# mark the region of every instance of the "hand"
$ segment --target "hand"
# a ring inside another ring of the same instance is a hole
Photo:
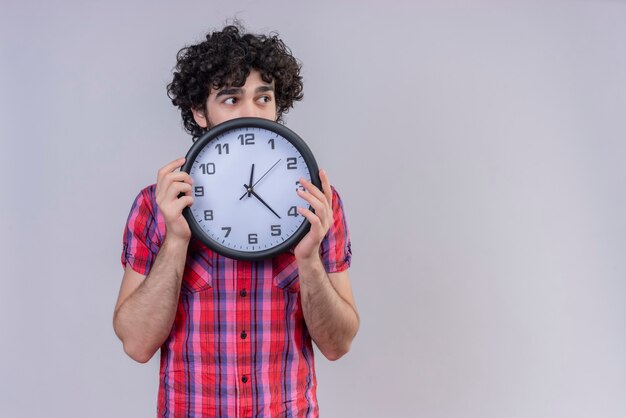
[[[252,185],[254,176],[254,164],[252,164],[251,169],[249,184]],[[252,187],[254,186],[250,186],[250,189],[247,194],[248,194],[248,197],[250,197],[252,192]]]
[[[254,188],[272,169],[282,160],[280,159],[269,169],[253,184],[252,183],[252,177],[249,184],[251,185],[250,188]],[[242,200],[246,195],[246,193],[244,193],[240,198],[239,200]],[[250,192],[248,192],[248,197],[250,197]],[[248,186],[244,185],[244,187],[248,188]]]
[[[189,241],[191,237],[191,232],[188,224],[182,213],[184,208],[192,205],[193,201],[192,192],[192,178],[188,173],[181,171],[174,171],[184,164],[186,158],[180,158],[171,162],[159,170],[157,178],[156,195],[156,200],[158,208],[163,215],[166,224],[167,236],[170,238],[177,238]]]
[[[332,207],[333,195],[331,187],[327,175],[323,169],[319,173],[322,185],[322,192],[309,181],[303,178],[299,180],[305,190],[298,189],[297,193],[303,199],[313,208],[315,212],[305,208],[299,207],[297,211],[310,222],[311,226],[310,230],[298,244],[295,249],[295,255],[298,262],[319,259],[319,248],[330,227],[333,222],[333,211]]]
[[[252,187],[244,184],[243,187],[245,187],[247,190],[248,195],[252,194],[255,197],[273,213],[280,219],[282,218],[255,192]]]

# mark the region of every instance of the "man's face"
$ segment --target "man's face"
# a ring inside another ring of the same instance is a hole
[[[257,117],[276,121],[277,115],[273,84],[263,81],[259,71],[252,69],[243,87],[226,86],[220,89],[211,89],[206,104],[206,112],[201,109],[193,109],[194,120],[201,128],[209,128],[220,123],[233,119],[243,117]]]

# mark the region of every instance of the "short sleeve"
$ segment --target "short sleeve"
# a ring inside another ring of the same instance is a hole
[[[123,240],[123,248],[121,257],[121,261],[124,268],[128,265],[135,271],[147,277],[153,264],[162,242],[163,234],[160,227],[155,199],[155,186],[153,185],[142,190],[136,198],[130,211],[124,231]]]
[[[338,192],[332,187],[333,197],[333,223],[321,244],[320,248],[320,252],[324,266],[328,273],[339,272],[346,270],[350,267],[352,254],[348,227],[346,221],[343,204]]]

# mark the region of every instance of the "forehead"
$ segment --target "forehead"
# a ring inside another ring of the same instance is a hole
[[[248,90],[252,90],[262,86],[270,86],[272,91],[274,87],[274,81],[269,77],[263,77],[260,71],[252,68],[245,79],[239,80],[235,79],[227,81],[222,86],[213,86],[210,90],[210,94],[215,94],[225,89],[232,90],[236,89],[244,92]]]

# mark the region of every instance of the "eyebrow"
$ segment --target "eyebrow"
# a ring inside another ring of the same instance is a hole
[[[231,87],[229,88],[225,88],[216,93],[216,98],[227,95],[234,95],[243,94],[244,90],[240,87]],[[256,88],[255,91],[256,94],[270,91],[274,91],[273,85],[267,84],[268,85],[263,85]]]
[[[271,91],[273,92],[274,91],[274,87],[273,84],[268,84],[258,87],[255,91],[255,93],[259,93]]]
[[[240,94],[244,91],[243,90],[242,88],[225,88],[216,93],[216,98],[221,96],[228,95],[235,95]]]

